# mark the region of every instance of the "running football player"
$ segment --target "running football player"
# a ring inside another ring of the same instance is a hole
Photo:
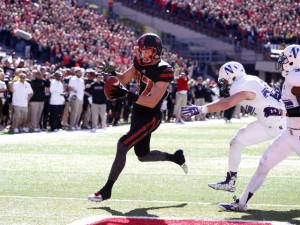
[[[221,89],[229,91],[230,96],[227,98],[221,99],[203,106],[185,106],[181,108],[181,113],[183,118],[188,119],[192,116],[203,113],[210,113],[225,110],[240,103],[250,114],[255,115],[257,119],[239,130],[230,142],[230,147],[229,151],[227,175],[225,180],[220,182],[207,184],[208,186],[216,190],[222,190],[232,192],[234,192],[236,188],[237,173],[241,158],[242,152],[246,147],[272,139],[278,136],[285,128],[286,123],[283,117],[270,117],[266,118],[264,114],[264,108],[267,106],[271,106],[280,109],[284,109],[284,105],[280,97],[280,92],[273,89],[265,82],[256,76],[247,75],[242,64],[231,61],[222,65],[219,71],[219,76],[218,80],[221,85]]]
[[[173,162],[181,166],[186,174],[188,170],[183,152],[181,149],[172,154],[158,150],[150,150],[150,145],[151,133],[158,128],[162,120],[161,104],[168,94],[167,88],[174,77],[174,73],[173,69],[168,63],[161,59],[162,51],[162,41],[158,35],[151,33],[147,33],[138,38],[138,45],[135,49],[135,54],[133,65],[124,72],[120,74],[114,70],[115,68],[106,63],[103,64],[103,71],[116,76],[123,85],[128,83],[135,79],[138,84],[138,93],[129,92],[125,87],[117,86],[110,92],[114,99],[122,98],[124,97],[128,100],[135,102],[133,106],[130,130],[118,140],[116,155],[106,184],[98,191],[88,197],[88,200],[98,202],[109,199],[111,196],[113,186],[121,173],[125,165],[127,152],[133,147],[136,155],[141,162],[168,161]]]

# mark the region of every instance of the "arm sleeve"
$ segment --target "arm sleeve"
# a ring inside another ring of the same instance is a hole
[[[300,117],[300,106],[297,107],[289,109],[287,109],[287,116],[290,117]]]

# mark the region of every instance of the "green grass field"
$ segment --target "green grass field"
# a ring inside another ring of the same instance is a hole
[[[264,185],[254,196],[248,204],[249,211],[243,213],[221,212],[216,205],[221,202],[232,202],[233,195],[239,196],[256,168],[261,154],[271,141],[250,147],[244,150],[237,181],[237,189],[235,194],[211,189],[206,185],[211,182],[220,181],[225,178],[227,166],[227,157],[229,142],[238,129],[254,119],[244,118],[227,125],[223,120],[214,120],[203,122],[191,122],[184,125],[163,124],[152,134],[151,148],[173,152],[179,148],[184,148],[189,168],[189,174],[184,174],[180,167],[170,162],[146,163],[139,162],[131,150],[128,154],[126,167],[115,185],[111,199],[98,204],[87,201],[86,197],[99,189],[106,181],[115,153],[116,144],[119,137],[129,129],[127,125],[109,128],[106,132],[91,133],[87,131],[48,133],[44,132],[39,133],[10,135],[4,133],[0,133],[0,224],[37,224],[46,225],[67,224],[80,219],[97,215],[132,216],[175,218],[193,218],[215,220],[244,220],[288,222],[292,224],[300,224],[300,213],[299,174],[300,162],[295,153],[271,171]]]

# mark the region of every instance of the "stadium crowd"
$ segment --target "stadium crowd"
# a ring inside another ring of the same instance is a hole
[[[49,131],[55,132],[61,129],[72,130],[90,129],[93,133],[99,128],[106,129],[109,125],[117,126],[121,123],[129,123],[130,119],[130,110],[133,102],[123,99],[118,99],[114,101],[107,100],[103,89],[105,81],[109,76],[98,69],[75,67],[69,68],[64,67],[57,69],[53,66],[47,66],[33,65],[31,68],[24,66],[24,60],[13,59],[12,65],[6,60],[0,67],[0,126],[1,130],[8,128],[10,133]],[[192,73],[181,72],[169,86],[169,94],[163,104],[162,109],[164,116],[163,118],[164,122],[174,122],[180,124],[184,123],[180,115],[180,107],[185,105],[189,102],[198,105],[206,104],[215,100],[222,96],[217,84],[209,79],[205,80],[200,76],[195,80],[191,78]],[[227,114],[218,113],[203,115],[194,119],[201,121],[210,118],[224,118],[226,121],[230,121],[232,115]],[[131,82],[127,87],[129,90],[134,91],[137,87],[135,82]],[[235,114],[239,119],[241,110],[239,107]]]
[[[11,133],[46,130],[55,131],[63,127],[72,130],[87,128],[94,130],[98,127],[106,128],[103,118],[108,124],[117,125],[121,122],[128,123],[131,103],[123,100],[119,100],[112,102],[106,100],[100,100],[101,104],[105,103],[108,116],[96,110],[91,110],[93,102],[89,97],[94,93],[89,87],[99,79],[101,84],[108,76],[100,72],[99,65],[105,60],[117,65],[119,71],[124,71],[132,61],[132,53],[139,31],[125,26],[118,22],[118,18],[109,14],[105,16],[88,7],[76,7],[76,1],[66,1],[52,0],[47,2],[39,1],[7,1],[1,2],[2,13],[0,17],[0,44],[7,49],[11,49],[11,55],[1,58],[0,80],[5,83],[6,90],[0,89],[1,105],[1,128],[9,127]],[[180,107],[189,102],[201,105],[222,97],[214,80],[205,79],[205,70],[200,62],[180,57],[177,53],[164,51],[162,57],[172,65],[175,70],[176,79],[171,84],[169,90],[170,94],[163,107],[165,115],[164,121],[182,123],[180,116]],[[24,74],[33,91],[25,96],[31,99],[27,109],[12,110],[14,104],[12,90],[13,84],[22,81]],[[136,1],[154,7],[161,6],[164,13],[180,13],[180,17],[189,15],[193,19],[190,14],[177,9],[189,4],[179,1],[176,10],[170,8],[170,2],[174,4],[177,1],[149,1]],[[77,95],[68,83],[74,77],[84,84],[81,88],[81,93],[76,100],[76,104],[72,104],[72,96]],[[56,79],[61,87],[58,102],[51,104],[51,85]],[[32,34],[32,40],[25,40],[16,36],[14,32],[17,28]],[[215,115],[208,115],[204,117],[197,117],[196,120],[203,120],[214,117],[219,118],[223,117],[230,122],[231,115],[219,113]],[[180,102],[178,96],[179,91],[187,93],[186,102]],[[127,87],[132,90],[136,88],[134,82]],[[236,116],[240,117],[241,110],[238,106]],[[193,8],[200,7],[200,3],[194,2]],[[21,58],[15,56],[14,52],[25,57]],[[55,117],[50,117],[53,108]],[[61,107],[52,107],[58,103]],[[36,87],[35,83],[39,84],[40,88]],[[200,21],[207,22],[207,18]],[[24,112],[26,116],[20,117]],[[41,103],[37,108],[37,102]],[[13,112],[17,112],[14,118]],[[185,85],[180,84],[181,80]]]
[[[261,50],[270,43],[280,45],[284,44],[282,50],[285,44],[296,43],[300,43],[300,5],[298,0],[262,1],[258,0],[246,1],[240,0],[232,1],[212,0],[214,1],[186,0],[148,0],[136,1],[122,0],[121,2],[125,3],[129,6],[149,14],[167,19],[177,24],[181,24],[215,37],[222,35],[228,37],[231,42],[240,42],[243,47]]]

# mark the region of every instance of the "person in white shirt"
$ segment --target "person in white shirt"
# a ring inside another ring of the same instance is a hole
[[[2,69],[0,67],[0,130],[3,130],[4,128],[3,123],[4,125],[5,116],[3,116],[2,112],[5,101],[5,98],[4,93],[7,92],[7,88],[6,83],[2,80],[4,80],[4,73]]]
[[[19,76],[20,80],[13,80],[12,83],[11,87],[11,91],[13,94],[12,99],[13,113],[12,132],[15,133],[19,133],[19,129],[20,121],[22,121],[21,124],[22,130],[20,131],[26,132],[30,131],[29,130],[27,126],[28,110],[28,105],[29,101],[33,94],[33,91],[30,84],[25,80],[26,78],[26,74],[24,73],[20,73]]]
[[[83,81],[82,76],[84,72],[82,68],[76,68],[75,71],[75,75],[70,79],[68,87],[69,91],[70,106],[71,110],[70,118],[70,122],[69,126],[70,130],[79,130],[80,128],[79,124],[81,113],[82,113],[83,101],[85,86],[84,79]]]
[[[54,78],[51,82],[50,87],[50,91],[51,95],[50,100],[50,130],[55,132],[59,130],[62,127],[61,122],[61,117],[63,110],[65,101],[64,94],[65,96],[64,88],[63,84],[61,80],[62,78],[62,74],[60,71],[56,71],[53,76]]]

